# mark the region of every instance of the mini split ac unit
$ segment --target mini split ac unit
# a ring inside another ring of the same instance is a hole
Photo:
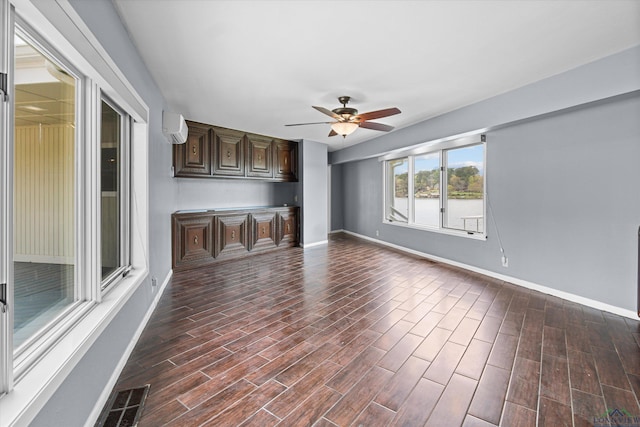
[[[182,115],[175,113],[163,111],[163,132],[172,144],[182,144],[186,142],[188,133],[188,127]]]

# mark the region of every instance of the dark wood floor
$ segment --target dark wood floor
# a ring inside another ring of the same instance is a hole
[[[247,426],[351,426],[403,425],[408,426],[564,426],[609,425],[605,417],[608,411],[640,417],[640,326],[638,322],[478,275],[403,254],[339,234],[325,246],[260,255],[203,269],[175,274],[119,379],[116,390],[151,385],[140,426]]]

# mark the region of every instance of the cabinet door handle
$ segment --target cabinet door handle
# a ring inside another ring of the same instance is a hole
[[[288,162],[288,158],[286,157],[284,157],[284,163],[286,166]]]
[[[232,230],[231,235],[232,240],[235,239],[235,230]]]
[[[194,238],[194,244],[197,245],[198,243],[198,238],[197,234]]]
[[[290,230],[290,225],[288,222],[286,225],[287,232],[291,231]]]
[[[196,149],[196,145],[194,144],[192,147],[192,153],[195,155],[197,153]]]

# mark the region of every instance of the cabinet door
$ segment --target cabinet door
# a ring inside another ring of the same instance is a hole
[[[272,160],[273,156],[272,140],[260,138],[254,135],[247,134],[247,176],[254,177],[273,178],[273,164]]]
[[[276,212],[259,212],[251,214],[252,226],[251,235],[251,250],[255,250],[275,248],[276,246],[277,217]]]
[[[296,246],[298,243],[298,229],[297,208],[288,208],[290,209],[278,211],[278,219],[277,242],[278,246]]]
[[[192,122],[188,122],[188,136],[185,144],[174,145],[174,168],[175,176],[211,176],[212,169],[211,160],[211,128],[205,125]]]
[[[248,214],[232,214],[228,215],[216,215],[216,234],[217,236],[215,248],[215,258],[228,256],[241,255],[245,253],[249,250],[248,239]]]
[[[172,267],[178,269],[190,266],[195,266],[208,263],[213,261],[214,252],[213,247],[213,215],[183,215],[177,216],[172,216],[173,227],[172,232],[173,242]]]
[[[276,161],[274,177],[284,181],[297,181],[297,143],[290,141],[277,141],[275,145],[275,161]]]
[[[233,176],[244,176],[245,172],[245,163],[244,152],[245,138],[243,133],[229,130],[221,130],[216,128],[214,131],[214,175]]]

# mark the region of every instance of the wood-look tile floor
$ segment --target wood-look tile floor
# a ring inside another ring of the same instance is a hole
[[[115,390],[151,385],[140,426],[274,426],[381,426],[390,425],[417,426],[585,426],[608,422],[603,418],[608,411],[640,417],[640,326],[638,322],[462,270],[427,261],[343,235],[335,235],[326,246],[276,252],[175,274],[121,375]]]

